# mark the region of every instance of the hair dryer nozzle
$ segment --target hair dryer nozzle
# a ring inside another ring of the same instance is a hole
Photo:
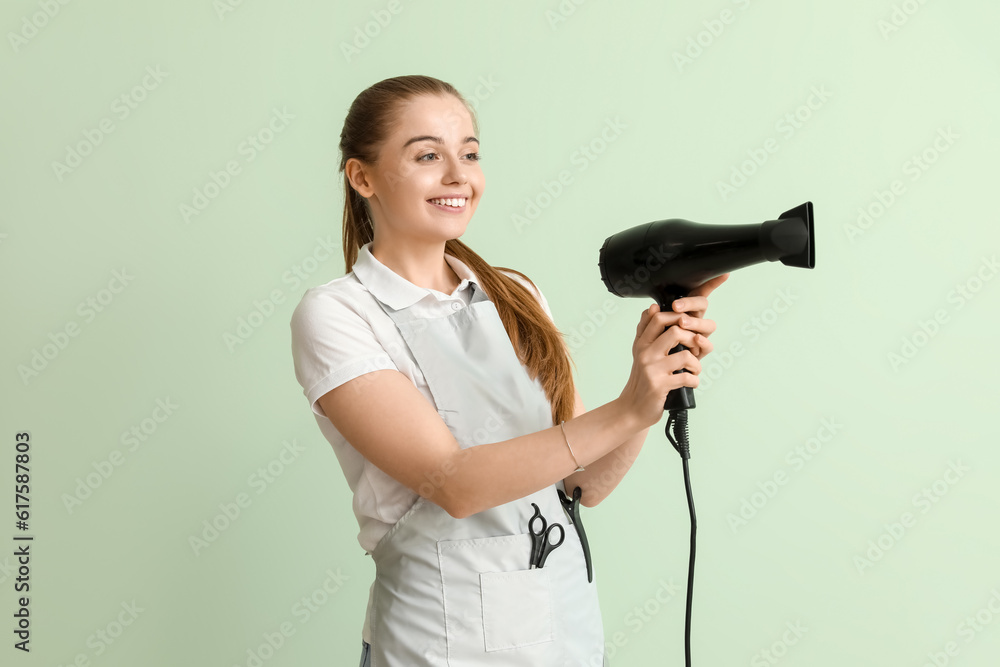
[[[811,202],[806,202],[801,205],[782,214],[772,233],[772,239],[776,245],[782,245],[787,251],[780,256],[780,261],[787,266],[811,269],[815,268],[815,253],[813,207]],[[804,225],[797,222],[801,221]]]

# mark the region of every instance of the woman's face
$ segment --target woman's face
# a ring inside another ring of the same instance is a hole
[[[474,132],[471,116],[463,103],[453,96],[420,95],[405,102],[401,108],[396,126],[381,149],[377,165],[365,168],[368,188],[357,190],[368,199],[373,215],[376,238],[380,243],[385,239],[431,242],[443,242],[463,235],[483,193],[484,177],[479,162],[479,144]]]

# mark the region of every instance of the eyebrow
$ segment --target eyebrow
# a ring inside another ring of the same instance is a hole
[[[410,138],[404,145],[404,148],[415,142],[424,141],[431,141],[440,144],[444,143],[443,139],[439,137],[427,135]],[[475,142],[479,145],[479,140],[475,137],[471,136],[464,139],[463,143]]]

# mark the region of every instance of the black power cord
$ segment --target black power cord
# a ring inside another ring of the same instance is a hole
[[[688,438],[688,416],[686,408],[670,411],[666,425],[666,435],[672,445],[682,458],[683,473],[690,517],[690,541],[685,624],[685,667],[691,667],[691,650],[690,646],[693,591],[697,524],[689,471],[690,446]],[[673,424],[675,440],[669,433]]]

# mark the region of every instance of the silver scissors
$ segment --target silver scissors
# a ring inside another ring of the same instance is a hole
[[[564,526],[556,522],[549,526],[536,503],[531,503],[535,510],[534,515],[529,519],[528,527],[531,534],[532,548],[530,563],[530,569],[542,568],[549,554],[563,543],[565,536]],[[557,541],[552,542],[550,535],[557,528],[559,535]],[[536,521],[540,521],[540,530],[535,529]]]

